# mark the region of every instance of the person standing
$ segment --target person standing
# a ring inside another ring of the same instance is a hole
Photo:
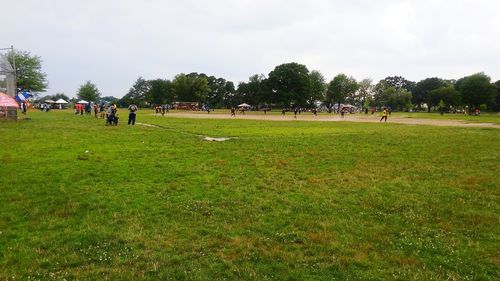
[[[135,112],[138,110],[137,105],[133,104],[132,104],[128,106],[128,125],[131,125],[129,124],[135,125]]]
[[[130,104],[128,108],[129,112],[128,123],[128,125],[133,124],[131,125],[135,125],[136,116],[136,112],[138,109],[136,105],[134,104]]]
[[[94,103],[93,107],[95,118],[98,118],[98,105]]]
[[[100,118],[102,119],[106,118],[106,114],[105,110],[106,111],[104,103],[101,103],[100,108]]]
[[[114,121],[114,115],[113,106],[111,105],[110,104],[107,110],[106,119],[106,125],[112,125]]]
[[[230,111],[231,113],[231,117],[235,117],[235,108],[233,107],[232,106]]]
[[[90,115],[91,113],[91,107],[92,109],[91,104],[89,101],[85,106],[85,111],[86,115]]]
[[[27,106],[25,102],[26,101],[22,101],[20,105],[21,111],[23,115],[26,115],[27,110]]]
[[[384,108],[382,115],[382,117],[379,122],[382,122],[383,119],[385,123],[386,122],[387,122],[388,111],[387,108]]]

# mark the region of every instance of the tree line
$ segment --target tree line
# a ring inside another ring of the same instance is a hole
[[[79,87],[77,97],[84,100],[98,102],[102,100],[114,102],[124,106],[134,103],[141,107],[147,107],[157,104],[169,104],[175,102],[197,102],[213,108],[228,108],[244,102],[257,107],[294,107],[311,108],[321,106],[329,108],[347,103],[363,108],[388,106],[395,110],[426,109],[430,111],[434,109],[447,110],[467,107],[471,109],[478,108],[494,111],[500,111],[500,80],[493,83],[488,75],[479,72],[456,80],[433,77],[416,82],[408,80],[400,76],[390,76],[375,83],[369,78],[358,81],[352,77],[342,73],[335,76],[328,82],[318,70],[309,71],[305,65],[292,62],[276,66],[268,75],[260,74],[252,75],[247,82],[240,82],[237,86],[232,82],[225,79],[200,73],[178,74],[172,80],[160,79],[147,80],[141,77],[136,80],[128,92],[120,99],[109,96],[102,97],[96,85],[89,81]],[[27,52],[15,50],[14,55],[16,62],[16,68],[19,90],[26,90],[36,92],[44,92],[48,86],[46,75],[41,69],[41,58]],[[61,97],[67,100],[67,96],[58,92],[53,98]]]
[[[322,74],[316,70],[309,71],[305,65],[294,63],[286,63],[276,66],[268,75],[258,74],[251,76],[247,82],[240,82],[236,88],[233,82],[202,73],[178,74],[173,80],[163,79],[146,80],[141,77],[137,79],[128,92],[118,103],[124,106],[134,103],[142,107],[146,107],[156,104],[169,104],[177,101],[184,102],[196,102],[215,108],[228,108],[244,102],[257,107],[294,107],[311,108],[322,106],[330,108],[344,104],[351,104],[361,108],[380,107],[388,106],[394,110],[446,110],[462,108],[477,108],[500,111],[500,80],[492,83],[490,77],[483,73],[478,73],[455,80],[450,80],[434,77],[424,79],[418,82],[410,81],[401,76],[390,76],[383,79],[374,84],[371,79],[365,79],[358,81],[354,78],[341,73],[328,82]]]

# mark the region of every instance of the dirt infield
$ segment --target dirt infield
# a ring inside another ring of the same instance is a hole
[[[369,116],[355,115],[346,115],[343,119],[338,115],[320,115],[316,116],[308,114],[298,115],[295,119],[293,113],[289,113],[286,115],[280,115],[270,114],[266,115],[262,114],[238,114],[234,117],[231,117],[230,114],[212,113],[209,114],[200,112],[171,112],[164,115],[167,117],[185,118],[206,119],[229,119],[252,120],[281,121],[307,121],[330,122],[356,122],[379,123],[380,116],[368,115]],[[411,118],[393,117],[389,117],[387,123],[393,123],[411,125],[453,126],[460,127],[473,127],[496,128],[500,129],[500,125],[491,123],[470,123],[459,120],[433,119]]]

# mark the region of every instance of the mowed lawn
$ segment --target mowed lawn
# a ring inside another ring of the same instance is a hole
[[[360,280],[498,280],[500,276],[500,130],[489,128],[465,128],[341,122],[272,122],[268,121],[183,119],[151,116],[152,111],[140,111],[136,121],[159,126],[126,126],[126,112],[122,109],[119,127],[106,127],[102,119],[86,116],[75,116],[69,111],[29,112],[30,120],[0,123],[0,280]],[[199,136],[222,137],[238,137],[225,142],[207,142]]]

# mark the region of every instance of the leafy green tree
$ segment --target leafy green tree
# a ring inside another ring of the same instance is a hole
[[[230,81],[227,81],[224,87],[224,107],[229,108],[234,105],[233,104],[232,99],[234,98],[236,90],[235,87],[234,83]]]
[[[13,57],[15,57],[15,64],[17,79],[17,85],[21,90],[25,90],[35,92],[45,92],[48,86],[47,76],[42,70],[42,61],[40,56],[33,55],[29,52],[25,51],[14,50],[14,56],[11,54],[8,55],[10,65],[13,65]]]
[[[174,92],[172,82],[168,80],[160,79],[156,79],[148,81],[149,85],[149,89],[146,93],[146,97],[145,99],[147,103],[152,104],[161,104],[170,103],[174,101]]]
[[[336,102],[339,109],[341,103],[346,103],[349,97],[355,94],[358,89],[358,84],[353,77],[348,77],[344,74],[339,74],[332,79],[328,86],[326,97],[327,101],[330,105]]]
[[[397,89],[390,85],[385,80],[381,80],[375,87],[374,101],[376,105],[381,107],[388,106],[394,110],[403,110],[410,106],[411,102],[412,96],[410,92],[403,88],[397,88]]]
[[[448,108],[444,101],[441,99],[438,104],[438,110],[441,114],[442,116],[448,109]]]
[[[226,106],[225,99],[235,92],[234,85],[231,81],[227,81],[223,78],[217,78],[213,76],[209,76],[207,79],[210,90],[207,97],[207,103],[210,107],[215,108],[220,108]]]
[[[263,104],[270,101],[266,97],[264,93],[264,89],[265,77],[263,74],[256,74],[249,77],[249,82],[240,82],[236,91],[236,93],[233,106],[237,104],[245,102],[251,105],[258,106],[259,104]]]
[[[416,82],[410,81],[401,76],[389,76],[384,79],[386,83],[390,86],[396,88],[394,89],[398,89],[402,88],[411,93],[416,85]]]
[[[87,81],[86,83],[80,86],[77,93],[77,97],[84,100],[89,101],[97,102],[99,100],[100,94],[99,90],[95,84],[91,83],[91,81]]]
[[[46,95],[42,97],[40,97],[35,101],[40,102],[44,102],[46,100],[51,100],[56,101],[60,99],[65,99],[63,100],[68,101],[71,99],[63,93],[57,93],[54,95]]]
[[[52,96],[52,98],[54,101],[58,101],[56,100],[62,99],[66,101],[69,101],[69,97],[63,93],[56,93],[56,94]]]
[[[209,76],[203,73],[192,72],[186,75],[189,79],[200,79],[198,78],[206,79],[208,83],[209,91],[204,101],[203,102],[213,108],[223,107],[226,106],[226,99],[233,97],[235,92],[233,83],[222,78],[218,78],[214,76]]]
[[[371,79],[364,79],[358,83],[358,90],[356,93],[355,100],[351,103],[356,104],[358,104],[364,107],[364,108],[368,108],[370,104],[369,102],[371,97],[373,93],[373,89],[374,87]]]
[[[128,93],[119,101],[120,105],[126,107],[131,104],[135,104],[140,107],[145,107],[146,105],[146,95],[148,92],[150,88],[150,83],[142,77],[138,77],[138,79],[134,82],[133,86],[129,89]]]
[[[427,97],[429,108],[433,106],[444,107],[447,111],[451,106],[456,106],[460,105],[461,101],[460,93],[452,86],[450,85],[433,90],[428,93]],[[444,106],[441,106],[440,104],[441,100],[444,104]]]
[[[420,108],[424,102],[429,104],[429,98],[428,96],[429,92],[449,85],[446,81],[440,78],[435,77],[431,78],[427,78],[418,82],[415,87],[413,91],[413,95],[412,102]],[[428,110],[430,111],[432,105],[428,105]],[[436,106],[436,102],[433,102],[432,106]]]
[[[312,70],[309,75],[311,83],[311,88],[309,98],[307,101],[308,106],[311,107],[315,107],[315,103],[318,101],[323,101],[325,98],[326,90],[327,88],[326,81],[322,73],[316,70]]]
[[[499,112],[500,110],[500,80],[499,80],[494,83],[497,89],[496,97],[495,100],[495,104],[493,108],[496,112]]]
[[[480,106],[478,105],[485,104],[491,106],[493,105],[497,92],[496,86],[491,83],[491,78],[483,73],[479,73],[466,77],[462,80],[457,81],[459,84],[458,89],[461,95],[463,102],[471,108],[476,108]]]
[[[117,98],[113,96],[106,96],[101,98],[100,103],[105,102],[113,104],[120,104],[120,99]],[[125,106],[124,104],[123,106]],[[128,107],[128,104],[127,105]]]
[[[197,102],[205,102],[207,98],[210,91],[207,78],[203,77],[196,77],[180,73],[182,74],[177,75],[172,82],[173,91],[178,101]]]
[[[272,71],[269,73],[266,85],[268,91],[269,99],[272,103],[279,104],[285,106],[295,105],[296,106],[305,106],[307,101],[310,100],[311,90],[311,81],[307,67],[304,65],[296,63],[286,63],[278,66]]]

